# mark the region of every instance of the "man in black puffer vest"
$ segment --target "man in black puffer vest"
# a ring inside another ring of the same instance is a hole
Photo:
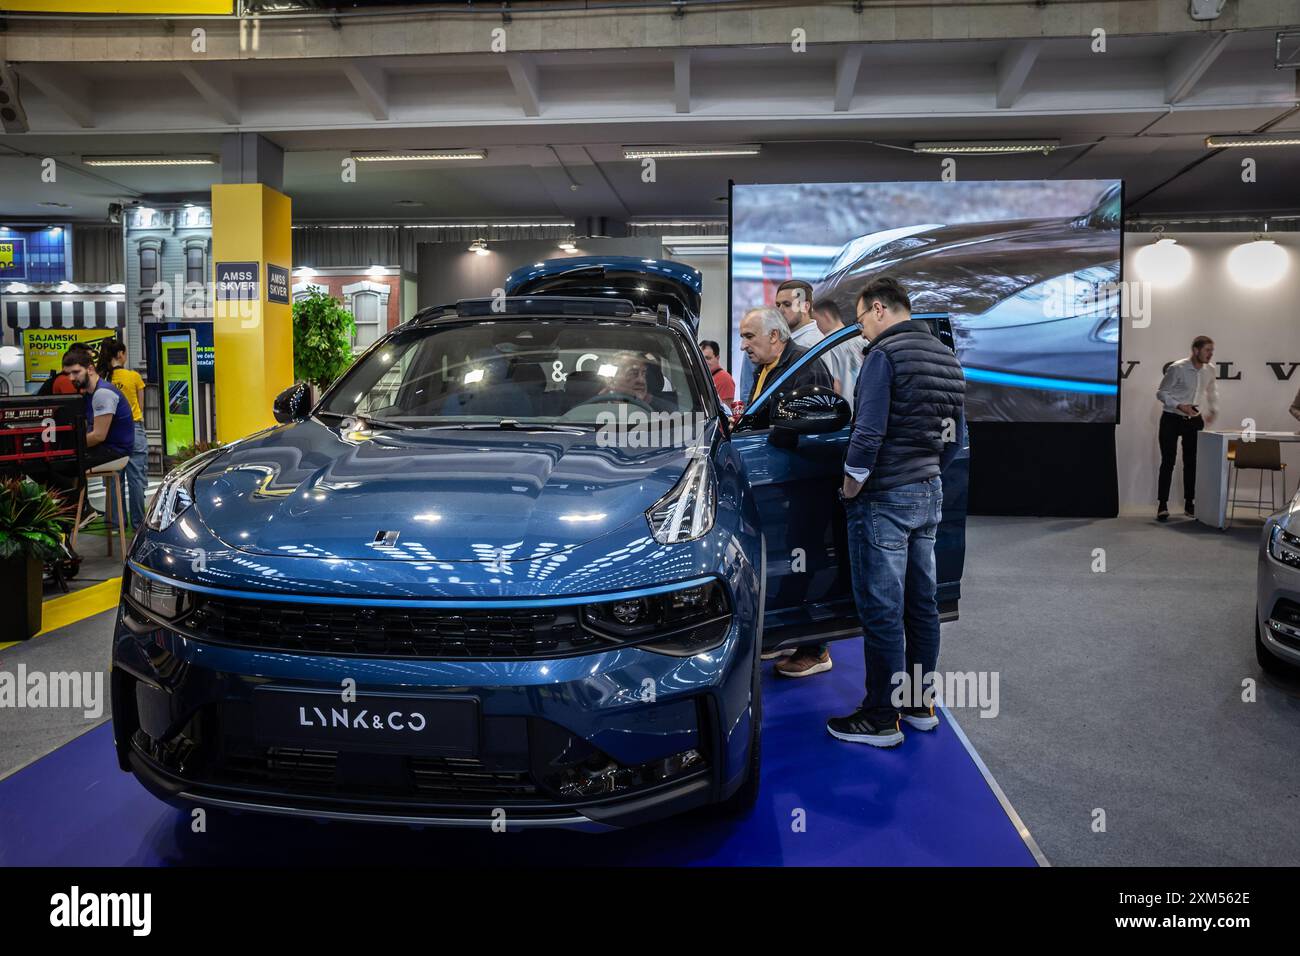
[[[964,376],[959,362],[922,321],[912,320],[910,299],[897,281],[884,276],[869,283],[856,303],[858,321],[869,343],[858,378],[854,418],[841,493],[848,520],[848,546],[856,606],[864,629],[867,696],[854,714],[828,719],[827,730],[838,739],[889,748],[903,742],[900,719],[918,730],[932,730],[939,724],[932,705],[934,688],[914,687],[912,674],[933,675],[937,665],[940,633],[936,594],[934,545],[942,507],[941,471],[964,445]]]

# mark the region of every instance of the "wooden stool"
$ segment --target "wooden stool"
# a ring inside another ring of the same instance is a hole
[[[123,474],[130,457],[125,456],[89,469],[86,473],[87,478],[98,477],[102,479],[105,492],[105,508],[106,520],[109,510],[109,495],[116,499],[117,531],[121,555],[125,560],[125,528],[126,518]],[[87,487],[83,484],[76,511],[71,539],[71,548],[76,551],[80,522],[86,499]],[[106,533],[107,555],[112,555],[113,533]]]

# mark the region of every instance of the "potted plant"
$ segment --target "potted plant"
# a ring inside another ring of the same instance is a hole
[[[4,608],[2,632],[11,639],[27,639],[41,630],[43,587],[43,563],[61,556],[61,538],[71,529],[72,511],[60,496],[29,479],[23,478],[0,481],[0,607]]]
[[[308,383],[318,394],[329,386],[346,370],[353,360],[352,342],[356,329],[354,317],[333,296],[314,288],[305,296],[294,302],[292,307],[294,374],[298,381]]]

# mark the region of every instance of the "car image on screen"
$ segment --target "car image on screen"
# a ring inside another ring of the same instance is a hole
[[[966,412],[971,420],[1115,422],[1117,413],[1122,183],[1104,183],[1092,208],[1078,216],[972,222],[953,225],[926,223],[863,235],[847,243],[815,287],[815,298],[832,297],[846,316],[853,316],[857,297],[870,280],[888,274],[898,279],[911,294],[914,310],[948,312],[968,383]],[[1000,187],[1000,183],[966,183],[965,187]]]

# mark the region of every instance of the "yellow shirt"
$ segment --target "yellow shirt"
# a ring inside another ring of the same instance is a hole
[[[138,422],[143,420],[143,414],[139,401],[139,396],[145,386],[142,378],[136,371],[122,367],[113,370],[111,381],[125,396],[131,408],[133,420]]]
[[[773,361],[762,367],[756,381],[751,398],[756,397],[761,394],[765,380],[769,372],[774,368],[779,359]]]

